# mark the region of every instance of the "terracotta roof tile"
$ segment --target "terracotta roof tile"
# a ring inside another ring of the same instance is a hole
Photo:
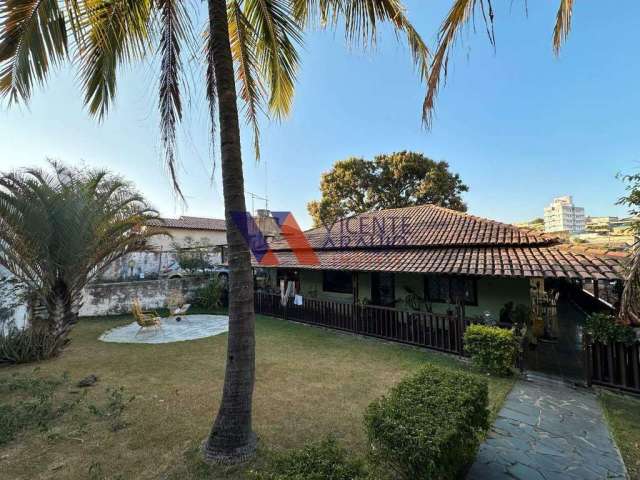
[[[411,207],[384,210],[360,214],[339,220],[332,224],[306,231],[305,235],[314,249],[318,250],[404,246],[470,246],[527,245],[547,245],[560,242],[557,237],[544,234],[433,205],[423,205]],[[283,239],[272,244],[273,250],[289,250],[288,244]]]
[[[320,261],[320,265],[300,265],[292,252],[282,251],[275,253],[279,261],[279,267],[288,268],[352,270],[459,274],[501,276],[538,277],[617,279],[621,278],[622,269],[618,258],[603,258],[581,253],[573,253],[562,246],[551,247],[513,248],[498,247],[444,248],[381,250],[336,250],[316,252]]]
[[[219,219],[200,217],[182,216],[178,219],[168,218],[161,218],[156,221],[150,222],[151,225],[158,226],[162,226],[166,228],[189,229],[198,230],[226,231],[226,223],[224,219]]]
[[[300,265],[284,240],[270,244],[283,267],[299,268],[456,274],[497,276],[622,279],[622,264],[626,255],[564,244],[556,237],[431,205],[393,209],[354,216],[348,221],[337,222],[329,229],[323,227],[305,232],[321,263],[315,266]],[[404,222],[404,240],[401,244],[389,242],[389,237],[369,235],[369,242],[362,242],[359,225],[386,225],[388,234]]]

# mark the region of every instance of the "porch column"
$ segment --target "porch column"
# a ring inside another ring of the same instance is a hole
[[[352,292],[353,298],[352,302],[353,304],[357,304],[358,303],[359,291],[359,277],[358,272],[353,271],[355,272],[352,272]]]

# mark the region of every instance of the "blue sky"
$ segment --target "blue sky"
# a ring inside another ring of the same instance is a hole
[[[446,160],[471,188],[465,197],[470,213],[512,223],[541,216],[543,207],[555,196],[568,194],[591,215],[624,215],[626,210],[613,204],[624,191],[616,172],[636,172],[640,166],[640,101],[638,56],[640,3],[629,0],[620,0],[614,9],[597,2],[576,2],[572,33],[559,59],[552,56],[551,37],[557,1],[529,3],[526,16],[523,1],[496,1],[497,51],[492,50],[478,17],[476,34],[471,29],[455,49],[446,86],[441,90],[434,127],[429,133],[421,127],[420,110],[424,89],[413,71],[406,46],[390,35],[382,35],[376,49],[365,53],[347,49],[340,33],[311,32],[306,39],[292,117],[280,123],[262,121],[262,161],[255,163],[248,130],[243,131],[246,190],[269,197],[272,210],[292,210],[301,226],[310,226],[305,203],[319,196],[319,176],[337,160],[352,156],[372,157],[376,154],[407,149],[419,151],[436,160]],[[61,70],[34,96],[30,106],[0,110],[0,169],[43,164],[46,157],[108,168],[131,179],[163,215],[224,216],[219,167],[211,183],[211,159],[206,108],[194,91],[180,135],[181,179],[189,204],[185,211],[175,199],[162,166],[156,110],[154,64],[146,64],[123,71],[117,101],[107,120],[101,124],[87,117],[72,70]],[[407,0],[408,15],[425,39],[433,44],[436,30],[451,2]]]

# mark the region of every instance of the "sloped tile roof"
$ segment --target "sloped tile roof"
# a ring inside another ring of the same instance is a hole
[[[351,270],[501,276],[596,279],[622,279],[622,263],[626,254],[615,254],[564,244],[556,237],[430,205],[400,209],[393,209],[352,217],[349,228],[344,222],[338,222],[329,228],[323,227],[304,232],[320,261],[320,265],[301,265],[284,239],[271,245],[279,262],[279,267],[288,268]],[[404,237],[402,241],[389,241],[389,237],[377,236],[367,243],[362,237],[371,238],[371,233],[360,235],[360,221],[365,215],[369,218],[362,225],[391,225],[391,219],[396,219],[396,225],[386,231],[394,230],[399,235],[402,228],[396,226],[405,217]]]
[[[621,279],[621,265],[618,258],[606,256],[600,257],[572,252],[569,248],[555,247],[497,247],[447,248],[376,250],[328,250],[316,252],[320,265],[300,265],[293,252],[280,251],[276,253],[281,268],[324,269],[335,270],[376,271],[446,274],[559,278],[602,279]]]
[[[161,218],[156,221],[150,222],[153,226],[161,226],[167,228],[202,230],[222,231],[226,231],[226,223],[224,219],[219,219],[200,217],[182,216],[178,219],[168,218]]]
[[[314,249],[332,249],[403,246],[427,247],[432,246],[486,246],[509,245],[549,245],[558,241],[557,237],[548,235],[433,205],[422,205],[411,207],[384,210],[360,214],[339,220],[332,224],[306,231],[305,235]],[[272,244],[274,250],[289,249],[285,240]]]

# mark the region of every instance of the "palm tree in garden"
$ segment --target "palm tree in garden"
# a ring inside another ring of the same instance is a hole
[[[230,272],[229,293],[229,335],[224,388],[219,410],[204,449],[207,460],[228,462],[240,460],[252,454],[256,446],[251,421],[255,363],[253,288],[250,251],[231,215],[247,211],[245,206],[237,95],[242,100],[245,118],[253,131],[255,152],[259,158],[258,116],[262,112],[281,118],[290,113],[304,28],[343,28],[348,42],[363,46],[375,44],[378,24],[386,21],[399,33],[405,36],[421,80],[426,78],[429,54],[426,46],[408,20],[400,0],[206,0],[206,25],[196,25],[198,16],[189,11],[183,0],[3,0],[0,4],[0,92],[13,101],[28,100],[35,84],[43,83],[52,67],[71,57],[77,65],[85,101],[91,113],[101,119],[106,114],[116,91],[117,70],[119,66],[152,55],[160,58],[158,102],[160,114],[160,128],[166,162],[176,191],[182,195],[176,173],[176,128],[182,117],[182,95],[185,79],[182,59],[185,51],[196,57],[200,51],[212,130],[218,129],[220,151]],[[203,37],[204,45],[193,44]]]
[[[45,329],[52,347],[50,354],[56,355],[66,342],[68,333],[77,320],[83,288],[96,274],[113,261],[128,253],[145,249],[147,238],[160,232],[142,228],[149,219],[157,216],[144,200],[127,182],[102,170],[84,170],[72,169],[52,161],[50,171],[35,169],[5,173],[0,176],[0,264],[6,267],[37,302],[46,308],[47,319],[37,319],[33,328]]]

